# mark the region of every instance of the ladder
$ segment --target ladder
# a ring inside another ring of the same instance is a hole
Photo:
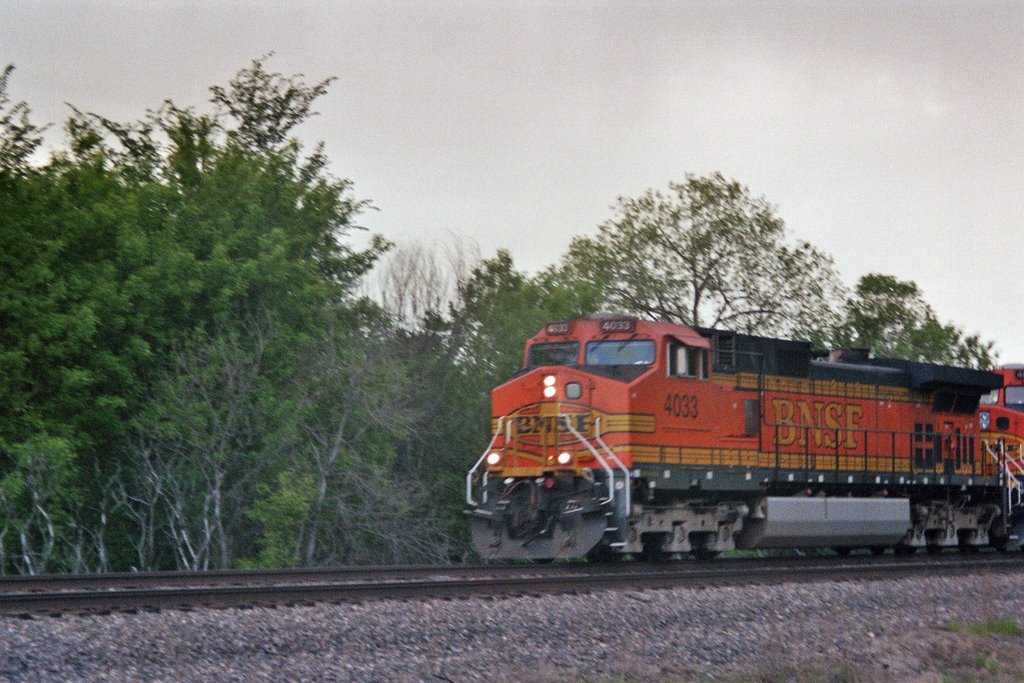
[[[1024,453],[1012,459],[1007,457],[1006,443],[1004,439],[998,439],[995,443],[995,449],[990,441],[983,441],[986,450],[993,459],[999,469],[999,473],[1007,491],[1007,504],[1009,508],[1020,507],[1024,499]]]

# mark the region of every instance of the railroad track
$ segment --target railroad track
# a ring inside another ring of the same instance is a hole
[[[117,611],[243,607],[372,601],[388,599],[447,599],[588,592],[607,589],[647,589],[848,580],[877,580],[926,573],[931,576],[982,573],[1024,573],[1024,560],[1017,554],[1005,556],[992,553],[975,556],[889,557],[816,558],[603,565],[577,563],[545,565],[475,565],[348,568],[307,570],[184,572],[0,578],[0,616],[17,617],[51,614],[93,614]]]

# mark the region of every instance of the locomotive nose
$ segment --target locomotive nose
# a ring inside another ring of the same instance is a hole
[[[579,378],[564,370],[547,369],[541,373],[541,400],[546,402],[566,400],[573,401],[580,401],[583,397],[583,384]]]

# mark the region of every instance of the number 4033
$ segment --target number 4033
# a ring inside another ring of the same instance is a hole
[[[670,416],[682,418],[697,418],[699,413],[698,399],[697,396],[671,393],[667,395],[664,405],[664,411]]]

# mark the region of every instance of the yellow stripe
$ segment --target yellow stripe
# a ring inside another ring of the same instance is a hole
[[[627,432],[642,433],[655,433],[655,419],[653,415],[635,414],[613,414],[602,417],[601,424],[603,433]]]
[[[894,402],[928,402],[926,394],[913,391],[904,387],[880,386],[869,384],[822,379],[808,379],[766,375],[763,380],[766,391],[875,400]],[[754,373],[739,373],[735,375],[715,375],[714,382],[726,388],[754,391],[759,389],[759,376]]]
[[[667,446],[635,446],[626,450],[632,451],[634,464],[693,465],[755,467],[773,469],[777,466],[781,469],[808,470],[814,473],[835,472],[892,472],[894,460],[889,456],[840,455],[837,462],[835,454],[819,453],[779,453],[777,463],[775,453],[746,449],[716,449]],[[987,462],[976,462],[973,471],[969,462],[954,470],[956,475],[992,476],[994,472]],[[915,467],[914,476],[942,476],[946,474],[944,463],[938,462],[934,468],[927,470]],[[896,474],[909,475],[910,460],[896,458]]]
[[[829,472],[858,473],[871,472],[888,473],[893,471],[893,459],[885,456],[840,455],[837,463],[835,454],[819,453],[779,453],[777,461],[775,452],[760,452],[754,449],[627,445],[610,446],[615,453],[631,453],[634,465],[701,466],[719,466],[793,470],[808,470],[810,475]],[[502,476],[534,476],[545,464],[541,454],[518,451],[505,451],[504,467],[499,470]],[[975,463],[974,472],[968,462],[954,471],[958,475],[983,477],[995,475],[995,463],[989,458]],[[915,466],[914,476],[935,477],[947,475],[941,462],[928,471]],[[909,476],[910,460],[897,459],[895,474]],[[590,457],[590,451],[571,449],[580,458]]]

